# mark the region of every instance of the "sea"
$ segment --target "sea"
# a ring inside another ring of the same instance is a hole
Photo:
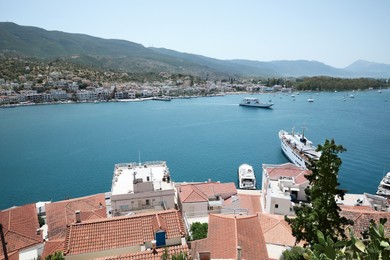
[[[323,144],[326,139],[331,139],[348,150],[339,155],[343,162],[339,174],[340,187],[350,193],[375,193],[381,179],[390,169],[390,89],[376,91],[334,92],[307,92],[295,93],[295,99],[290,93],[266,94],[241,94],[184,99],[175,99],[171,101],[113,102],[25,106],[0,109],[0,209],[42,201],[55,201],[110,191],[115,164],[127,162],[166,161],[173,181],[180,182],[206,181],[237,182],[237,169],[243,162],[253,166],[259,184],[261,184],[262,164],[281,164],[289,162],[282,153],[278,136],[279,130],[300,132],[305,130],[305,136],[315,144]],[[270,98],[275,105],[270,109],[244,107],[237,105],[245,97],[256,97],[267,102]],[[307,98],[313,98],[315,102],[308,102]],[[348,98],[352,93],[355,98]]]

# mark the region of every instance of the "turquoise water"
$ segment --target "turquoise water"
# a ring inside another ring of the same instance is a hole
[[[271,98],[275,104],[273,109],[260,109],[237,106],[241,99],[248,95],[228,95],[221,97],[182,99],[166,102],[156,101],[115,103],[48,105],[0,109],[0,209],[43,200],[57,200],[110,191],[114,163],[139,161],[139,153],[142,161],[166,160],[174,181],[205,181],[209,179],[224,182],[236,181],[236,172],[239,164],[246,163],[253,165],[260,184],[262,164],[278,164],[287,162],[281,151],[277,133],[281,129],[290,131],[293,126],[297,131],[306,126],[306,136],[316,144],[323,143],[325,139],[334,138],[337,144],[342,144],[348,151],[340,155],[343,161],[339,180],[342,187],[353,193],[374,193],[383,174],[390,170],[390,91],[386,90],[382,93],[357,91],[354,99],[341,100],[348,93],[300,93],[293,102],[291,95],[253,95],[267,100]],[[308,103],[307,97],[313,97],[316,102]]]

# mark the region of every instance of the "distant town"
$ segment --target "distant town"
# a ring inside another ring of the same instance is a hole
[[[122,72],[105,71],[95,68],[89,68],[59,60],[50,62],[36,61],[29,59],[3,57],[0,64],[0,106],[5,107],[19,105],[79,102],[131,101],[143,99],[148,99],[161,97],[180,98],[221,95],[227,93],[259,93],[290,92],[295,90],[324,91],[350,89],[379,89],[388,87],[388,80],[384,79],[340,79],[325,77],[317,77],[304,79],[284,78],[241,78],[227,77],[223,79],[215,79],[211,80],[190,75],[185,75],[162,72],[155,74],[151,73],[130,75],[130,73]]]

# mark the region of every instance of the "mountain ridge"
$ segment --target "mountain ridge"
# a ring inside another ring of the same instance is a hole
[[[11,22],[0,22],[0,52],[7,53],[7,52],[39,58],[50,58],[61,57],[76,61],[82,64],[93,63],[106,69],[113,69],[121,71],[144,72],[165,72],[190,74],[206,78],[225,77],[300,77],[323,76],[352,78],[361,77],[383,78],[390,77],[390,65],[359,60],[344,68],[336,68],[318,61],[298,60],[255,61],[242,59],[222,60],[194,54],[180,52],[163,48],[145,47],[141,44],[121,39],[105,39],[84,34],[49,31],[38,27],[17,25]]]

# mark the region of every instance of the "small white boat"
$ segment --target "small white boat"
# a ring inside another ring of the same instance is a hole
[[[256,189],[256,180],[254,171],[252,166],[251,166],[247,164],[242,164],[238,169],[239,188],[242,189]]]
[[[163,101],[171,101],[171,97],[166,96],[162,96],[160,97],[153,97],[152,100]]]
[[[314,99],[310,97],[310,99],[309,97],[307,101],[310,102],[314,102]]]
[[[375,194],[386,197],[390,197],[390,172],[388,172],[383,178],[380,183],[378,187],[377,193]]]
[[[244,98],[240,103],[239,105],[242,106],[256,107],[263,108],[270,108],[273,104],[274,103],[268,102],[262,102],[257,98]]]

